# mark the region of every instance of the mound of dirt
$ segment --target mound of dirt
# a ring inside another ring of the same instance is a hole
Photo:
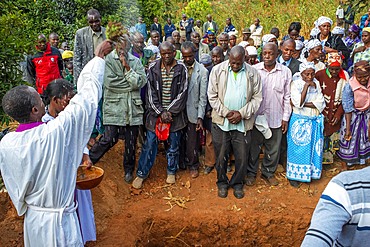
[[[135,190],[123,180],[123,170],[122,166],[123,152],[123,141],[120,142],[106,154],[97,165],[105,170],[104,178],[100,185],[92,190],[97,232],[97,242],[88,242],[87,246],[239,246],[299,246],[309,225],[312,213],[323,190],[331,177],[340,172],[339,163],[324,171],[322,178],[309,184],[304,184],[297,188],[291,187],[282,173],[276,174],[281,183],[275,187],[268,186],[263,180],[258,177],[256,185],[252,187],[245,187],[245,197],[239,200],[234,197],[230,189],[228,198],[224,199],[217,197],[216,172],[212,171],[209,175],[205,175],[201,172],[199,177],[195,179],[191,178],[188,171],[179,171],[176,176],[177,180],[176,185],[169,185],[165,184],[166,172],[166,161],[163,151],[159,153],[150,176],[145,182],[142,190]],[[6,193],[0,193],[0,246],[23,246],[23,217],[18,217]]]

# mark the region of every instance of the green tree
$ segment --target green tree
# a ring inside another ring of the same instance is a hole
[[[195,19],[195,20],[200,19],[204,19],[206,15],[212,12],[212,9],[210,4],[209,1],[205,0],[190,0],[184,10],[185,10],[185,14],[189,17],[191,17]]]

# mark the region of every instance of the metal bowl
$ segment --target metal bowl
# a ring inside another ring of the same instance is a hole
[[[99,167],[93,166],[89,169],[86,168],[88,167],[84,165],[80,165],[77,171],[76,188],[82,190],[89,190],[99,185],[102,180],[104,175],[104,171],[103,169]]]

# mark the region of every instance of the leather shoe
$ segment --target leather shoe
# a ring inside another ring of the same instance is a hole
[[[247,186],[251,186],[255,185],[256,179],[256,177],[251,176],[247,176],[245,179],[245,183]]]
[[[133,179],[133,177],[132,173],[128,172],[127,174],[126,172],[124,179],[126,183],[131,183]]]
[[[190,170],[190,174],[192,178],[197,178],[199,175],[199,173],[197,169],[193,169],[195,170]]]
[[[288,180],[291,186],[292,186],[296,188],[297,188],[302,184],[300,182],[293,180]]]
[[[226,188],[219,188],[218,191],[218,196],[222,198],[226,198],[228,195],[228,189]]]
[[[277,186],[279,183],[277,179],[273,176],[269,177],[267,177],[263,175],[261,175],[261,178],[265,180],[270,186]]]
[[[208,174],[212,172],[211,171],[215,168],[214,167],[206,166],[204,170],[204,174]]]
[[[234,193],[235,198],[240,199],[242,199],[244,197],[244,193],[243,189],[239,188],[240,189],[234,189],[233,195]]]

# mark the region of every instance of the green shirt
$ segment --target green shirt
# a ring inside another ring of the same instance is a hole
[[[245,106],[246,102],[246,72],[243,64],[243,68],[236,73],[232,71],[229,65],[228,79],[226,87],[226,91],[224,99],[224,105],[230,110],[234,110],[238,111],[240,109]],[[226,117],[224,123],[225,124],[219,126],[223,131],[227,131],[236,130],[240,132],[245,132],[244,123],[242,120],[237,124],[231,124]]]

